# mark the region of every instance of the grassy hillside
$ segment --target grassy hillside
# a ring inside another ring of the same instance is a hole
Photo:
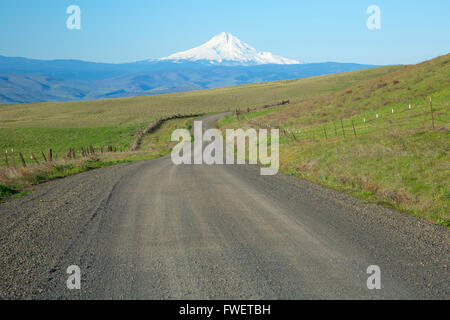
[[[75,158],[68,158],[60,155],[57,159],[55,154],[52,162],[44,162],[38,153],[38,164],[33,161],[28,161],[26,168],[22,167],[20,161],[16,158],[14,162],[10,156],[9,161],[9,167],[0,166],[0,199],[12,196],[20,196],[26,193],[31,186],[40,182],[75,174],[89,170],[119,163],[135,161],[159,157],[169,152],[176,143],[170,140],[171,134],[176,128],[189,128],[194,118],[182,118],[169,120],[160,125],[156,131],[144,137],[137,151],[123,151],[117,150],[117,152],[102,152],[98,149],[95,150],[95,154],[90,154],[84,158],[78,151]],[[7,153],[11,156],[11,152]]]
[[[27,155],[32,152],[37,153],[53,148],[57,154],[66,153],[69,146],[77,149],[90,144],[98,147],[111,144],[122,149],[132,144],[138,131],[160,117],[177,113],[205,113],[244,108],[278,102],[287,99],[298,102],[330,92],[334,92],[400,68],[398,67],[383,67],[297,80],[281,81],[182,93],[140,97],[80,102],[58,103],[40,103],[0,106],[0,150],[13,149]]]
[[[450,163],[448,155],[450,144],[449,124],[450,88],[450,54],[418,65],[404,67],[366,82],[338,91],[291,105],[281,110],[267,110],[243,115],[238,121],[231,117],[223,119],[221,126],[236,127],[280,126],[286,133],[281,140],[280,152],[281,170],[288,174],[302,177],[358,196],[366,200],[377,202],[434,222],[448,226],[450,222],[449,210],[450,194]],[[433,130],[429,100],[431,96],[433,104],[435,126]]]

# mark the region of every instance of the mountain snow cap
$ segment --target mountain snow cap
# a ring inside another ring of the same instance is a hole
[[[173,54],[160,60],[171,60],[176,62],[187,61],[205,61],[211,64],[238,65],[250,65],[273,64],[299,64],[300,62],[275,55],[269,52],[259,52],[254,48],[231,34],[226,32],[222,32],[212,38],[207,42],[200,46],[189,50]]]

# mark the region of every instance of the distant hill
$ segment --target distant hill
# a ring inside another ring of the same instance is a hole
[[[37,102],[94,100],[98,99],[137,96],[215,88],[260,82],[294,79],[371,68],[375,66],[347,63],[338,63],[334,62],[284,65],[278,64],[267,64],[248,66],[209,65],[199,61],[142,61],[133,63],[115,64],[97,63],[74,60],[40,60],[0,56],[0,104],[7,104]]]

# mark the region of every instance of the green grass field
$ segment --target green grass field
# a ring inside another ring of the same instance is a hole
[[[97,147],[95,154],[83,157],[78,152],[75,159],[69,158],[59,156],[57,159],[55,153],[53,162],[44,162],[37,152],[39,164],[27,159],[27,167],[23,168],[17,158],[12,162],[13,157],[10,149],[9,167],[0,167],[0,199],[8,197],[16,197],[24,194],[35,184],[45,181],[68,176],[89,170],[120,163],[151,159],[159,157],[169,152],[172,146],[177,143],[170,140],[172,131],[179,128],[189,128],[191,121],[195,118],[185,118],[181,119],[175,119],[164,122],[156,131],[144,137],[140,146],[137,151],[119,150],[116,152],[101,152]],[[105,137],[108,137],[108,130],[105,130]]]
[[[353,87],[301,102],[281,109],[265,110],[242,115],[238,122],[233,116],[222,119],[219,127],[239,127],[278,126],[287,132],[280,140],[280,166],[284,173],[305,178],[357,196],[367,201],[376,202],[448,227],[450,223],[449,207],[450,197],[450,160],[448,156],[450,136],[448,128],[450,120],[450,54],[415,66],[407,66]],[[434,131],[428,97],[432,97],[435,121]]]
[[[161,150],[167,150],[171,148],[179,142],[171,142],[171,135],[173,131],[179,128],[185,128],[189,129],[192,122],[195,118],[183,118],[181,119],[176,119],[164,122],[156,131],[152,133],[147,135],[143,138],[139,149],[147,151],[152,152],[152,151],[161,152]]]
[[[70,147],[77,149],[92,144],[97,148],[110,144],[116,146],[121,150],[131,145],[140,129],[145,127],[158,118],[178,113],[184,114],[217,112],[264,105],[289,99],[293,102],[297,102],[331,92],[337,91],[397,69],[400,67],[382,67],[378,68],[311,78],[263,83],[209,90],[141,97],[66,103],[40,103],[0,106],[0,150],[13,150],[23,153],[28,161],[30,153],[46,152],[51,147],[57,154],[65,154]],[[4,165],[3,156],[0,161]]]

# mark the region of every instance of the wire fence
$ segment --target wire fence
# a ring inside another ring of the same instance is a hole
[[[281,124],[273,124],[263,123],[243,116],[248,123],[264,128],[278,128],[283,137],[297,141],[308,141],[316,142],[322,140],[336,140],[336,138],[345,138],[371,135],[376,136],[384,135],[388,132],[395,133],[401,130],[403,131],[408,129],[415,130],[420,129],[434,131],[443,129],[448,131],[448,124],[450,119],[447,108],[434,108],[430,99],[428,106],[415,106],[409,105],[402,109],[396,109],[392,108],[389,112],[372,112],[353,116],[349,118],[339,118],[333,121],[328,121],[324,120],[321,124],[315,124],[307,126],[285,126]]]
[[[67,160],[75,159],[80,158],[93,158],[100,154],[117,152],[117,148],[110,145],[103,147],[94,148],[92,144],[86,147],[81,147],[78,151],[74,148],[69,148],[67,152],[63,154],[58,155],[53,149],[49,149],[47,153],[42,151],[36,156],[36,153],[31,153],[28,158],[21,152],[13,149],[5,150],[4,159],[4,164],[6,168],[14,167],[19,166],[25,168],[30,165],[38,165],[46,163],[50,164],[62,159]]]

